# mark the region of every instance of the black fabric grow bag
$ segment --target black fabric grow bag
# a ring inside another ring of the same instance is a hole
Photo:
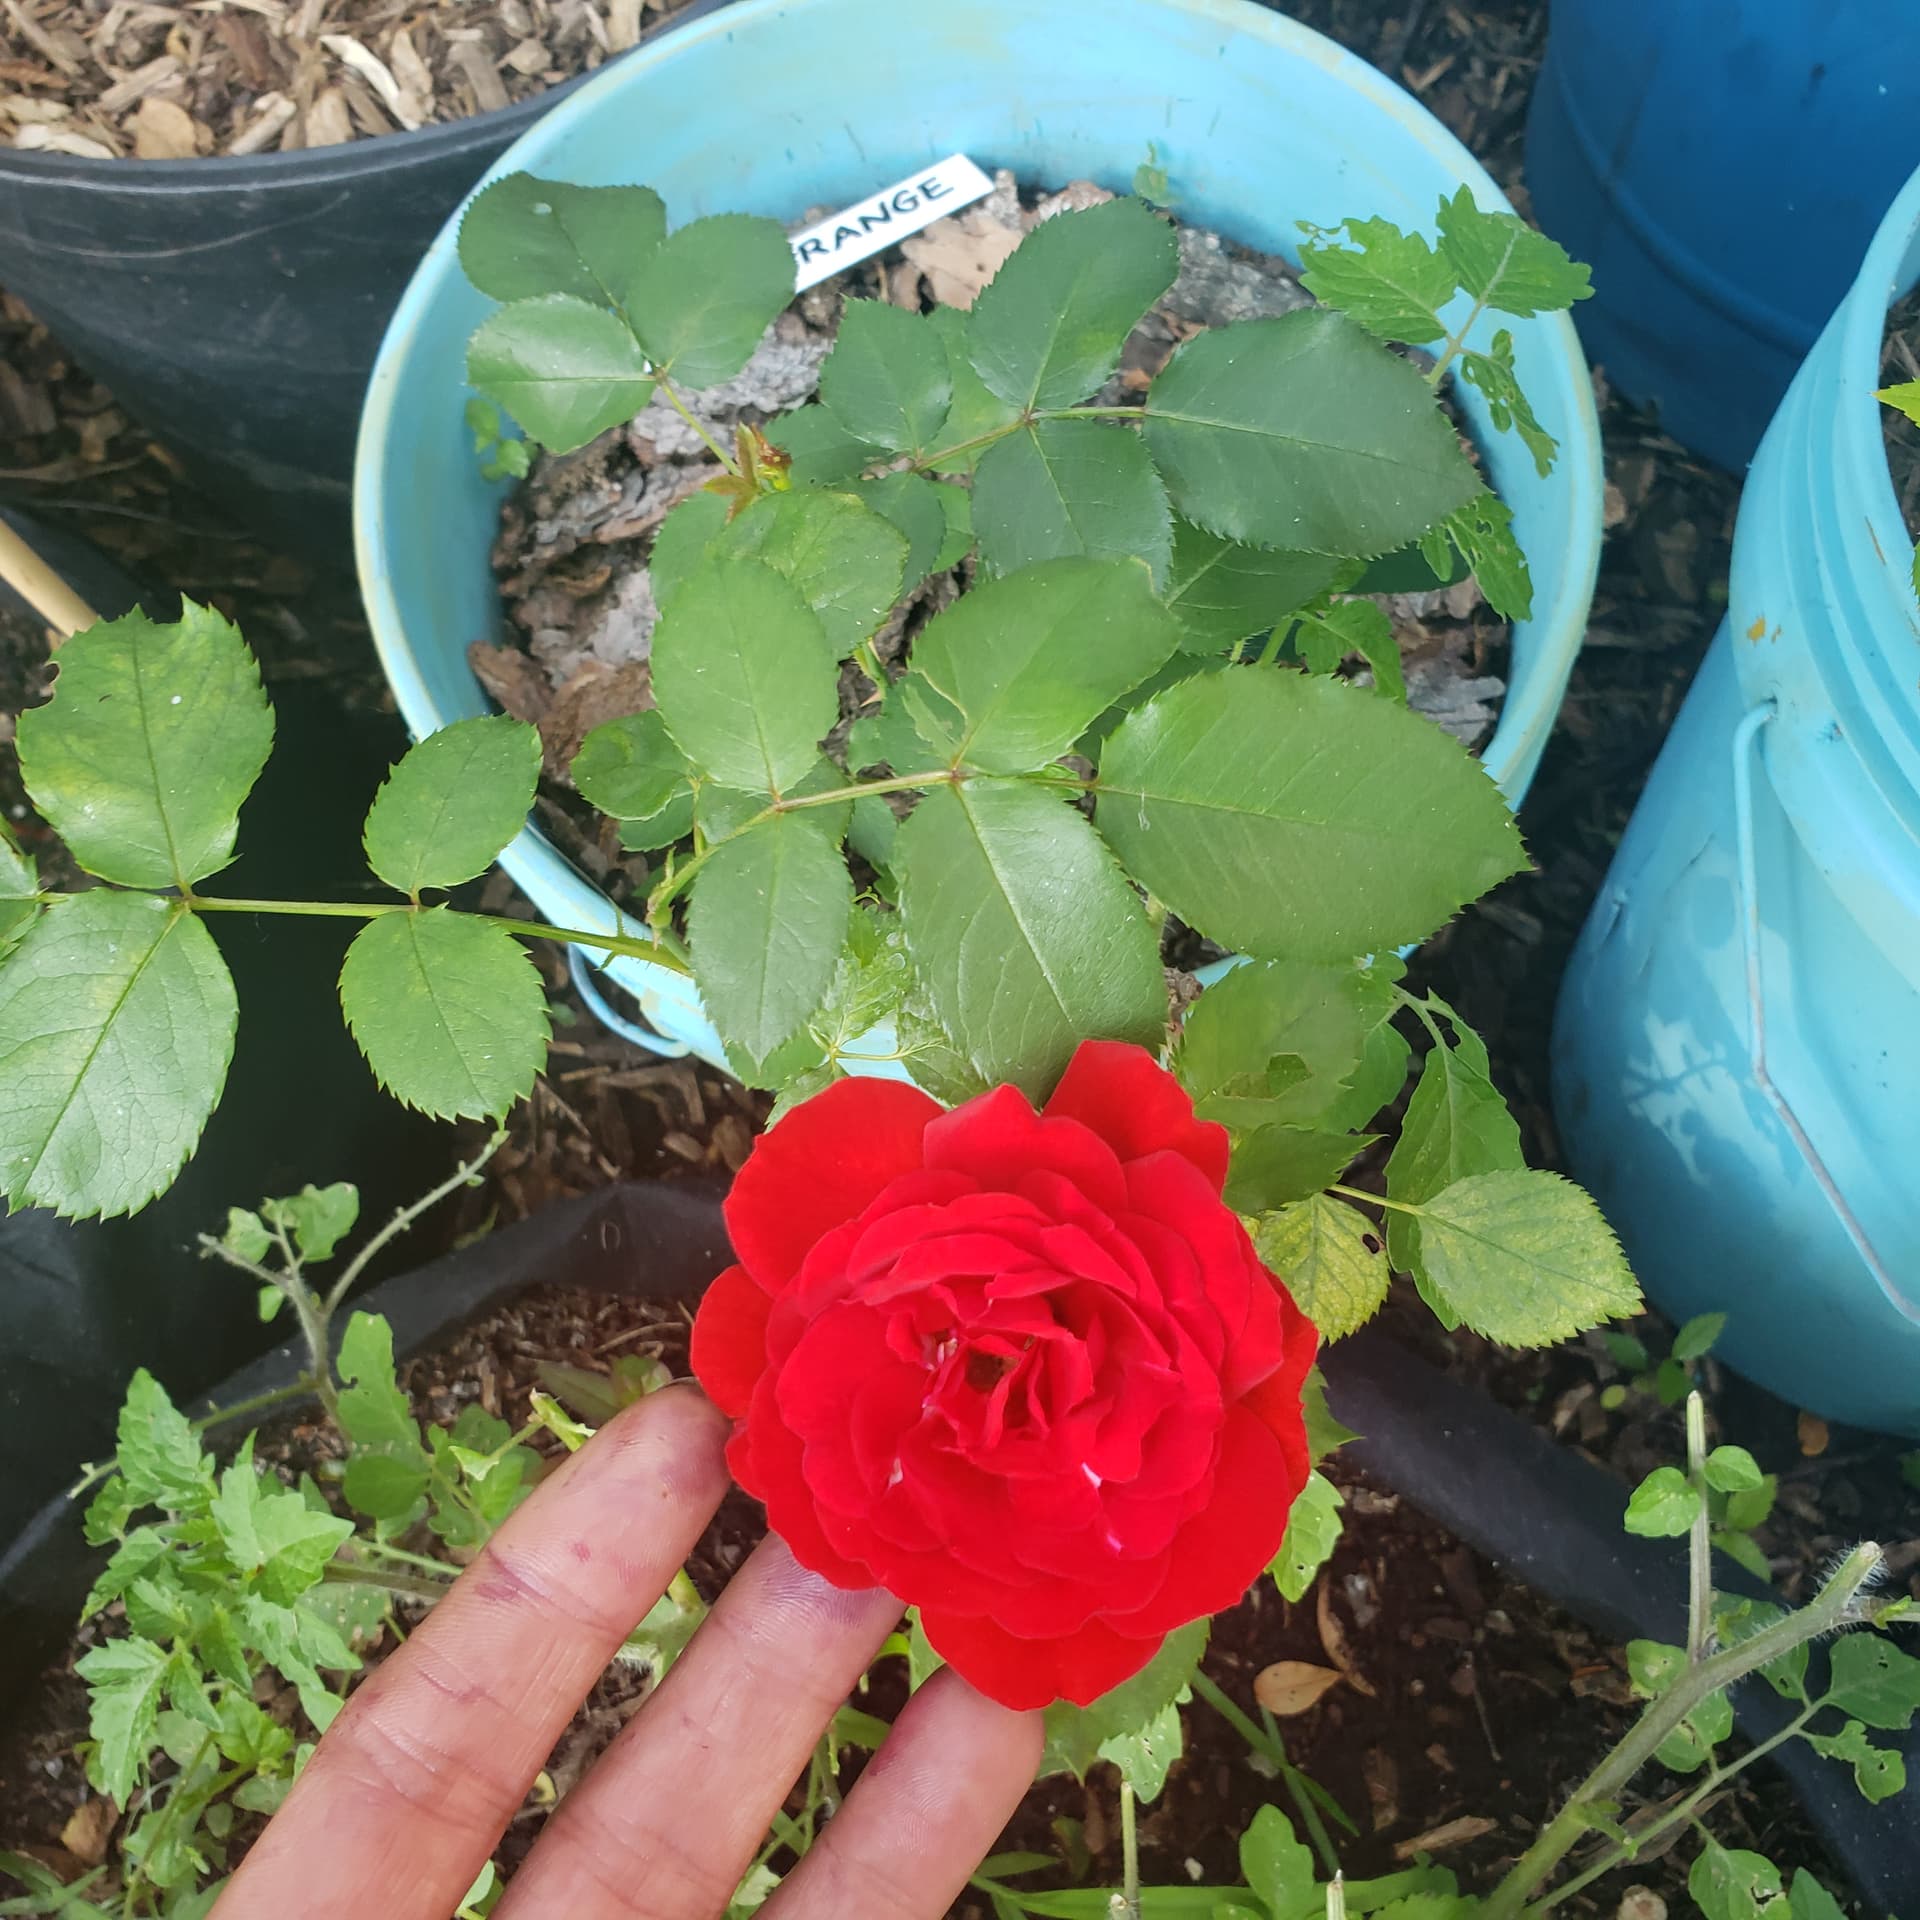
[[[339,146],[255,157],[165,161],[101,160],[0,148],[0,285],[21,298],[113,395],[179,454],[196,480],[240,515],[306,553],[345,560],[353,447],[364,389],[389,317],[421,256],[459,202],[505,148],[578,83],[578,79],[491,114]],[[715,10],[728,0],[695,0],[655,28],[655,36]]]
[[[1450,1380],[1382,1334],[1370,1330],[1341,1343],[1327,1354],[1330,1400],[1339,1417],[1362,1432],[1352,1457],[1422,1510],[1573,1614],[1611,1637],[1684,1638],[1685,1560],[1674,1542],[1638,1541],[1621,1530],[1625,1493],[1617,1481],[1466,1385]],[[671,1184],[617,1186],[549,1211],[375,1289],[362,1303],[392,1320],[397,1352],[426,1351],[530,1284],[544,1280],[628,1296],[693,1302],[728,1257],[718,1191]],[[66,1637],[95,1559],[81,1542],[76,1511],[55,1501],[0,1560],[0,1710]],[[1811,1820],[1872,1913],[1920,1911],[1920,1858],[1896,1804],[1870,1809],[1857,1797],[1847,1768],[1821,1760],[1796,1740],[1777,1755]],[[228,1404],[294,1377],[301,1355],[287,1345],[220,1387],[210,1404]],[[1742,1732],[1762,1739],[1782,1722],[1783,1708],[1757,1680],[1735,1691]],[[1909,1769],[1920,1778],[1920,1730],[1907,1739]],[[1765,1592],[1735,1569],[1723,1568],[1725,1585]]]

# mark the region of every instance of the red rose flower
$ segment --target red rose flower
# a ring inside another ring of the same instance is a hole
[[[725,1206],[738,1263],[711,1283],[693,1328],[692,1366],[712,1399],[737,1422],[728,1461],[801,1562],[843,1588],[882,1585],[919,1607],[931,1645],[981,1691],[1015,1708],[1092,1700],[1144,1667],[1173,1628],[1234,1604],[1275,1554],[1309,1466],[1300,1394],[1318,1339],[1221,1196],[1229,1157],[1225,1129],[1198,1121],[1178,1082],[1137,1046],[1084,1043],[1042,1113],[1006,1085],[950,1111],[900,1082],[846,1079],[797,1107],[757,1143]]]

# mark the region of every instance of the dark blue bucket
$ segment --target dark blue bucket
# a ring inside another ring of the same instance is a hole
[[[1875,228],[1920,157],[1920,6],[1909,0],[1553,0],[1547,51],[1529,118],[1526,159],[1534,212],[1544,228],[1593,268],[1595,295],[1575,316],[1588,354],[1626,398],[1656,407],[1666,431],[1724,467],[1744,467],[1795,372],[1852,279]]]

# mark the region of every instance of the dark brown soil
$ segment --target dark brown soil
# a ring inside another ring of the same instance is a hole
[[[1920,425],[1895,408],[1882,407],[1881,419],[1892,480],[1909,535],[1920,542]],[[1883,386],[1920,381],[1920,290],[1895,306],[1889,317],[1881,370]]]
[[[0,138],[17,147],[89,158],[184,159],[322,147],[462,118],[520,101],[629,49],[682,0],[291,0],[252,0],[243,8],[102,7],[79,0],[22,0],[0,42]]]
[[[1484,1888],[1634,1717],[1621,1655],[1336,1458],[1332,1471],[1349,1501],[1348,1531],[1313,1596],[1291,1607],[1265,1582],[1216,1624],[1205,1670],[1249,1713],[1255,1674],[1277,1660],[1300,1660],[1348,1674],[1314,1709],[1281,1722],[1291,1759],[1339,1800],[1358,1832],[1336,1838],[1346,1872],[1359,1878],[1396,1870],[1422,1850]],[[679,1310],[544,1287],[402,1372],[420,1417],[447,1422],[472,1402],[518,1425],[545,1361],[603,1370],[615,1354],[651,1353],[684,1373],[686,1318]],[[1182,1883],[1194,1872],[1223,1885],[1237,1880],[1236,1838],[1258,1809],[1285,1796],[1223,1719],[1198,1701],[1182,1711],[1188,1754],[1142,1821],[1142,1871],[1151,1882]],[[84,1697],[66,1669],[51,1674],[35,1715],[0,1747],[0,1847],[30,1845],[38,1857],[64,1865],[60,1833],[83,1795],[69,1748],[84,1732]],[[1001,1844],[1067,1858],[1063,1823],[1074,1823],[1091,1864],[1035,1876],[1032,1885],[1111,1884],[1120,1870],[1112,1773],[1098,1767],[1085,1787],[1065,1777],[1042,1782],[1028,1797]],[[1783,1784],[1760,1770],[1736,1783],[1714,1812],[1715,1831],[1728,1845],[1764,1843],[1775,1859],[1845,1884],[1806,1829]],[[642,1670],[617,1666],[604,1677],[547,1762],[549,1782],[564,1793],[644,1703],[649,1684]],[[758,1507],[732,1493],[688,1564],[710,1600],[765,1531]],[[1628,1883],[1648,1885],[1678,1907],[1691,1848],[1674,1858],[1646,1859],[1570,1905],[1577,1913],[1610,1914]],[[313,1468],[335,1450],[330,1433],[299,1419],[270,1428],[260,1452],[293,1472]],[[496,1857],[508,1871],[524,1859],[550,1814],[554,1797],[542,1787],[512,1820]],[[860,1705],[891,1719],[906,1696],[903,1665],[881,1662]],[[1679,1783],[1655,1771],[1642,1777],[1633,1807],[1658,1805]],[[953,1913],[986,1920],[985,1903],[963,1897]],[[856,1780],[862,1757],[848,1753],[844,1778]],[[393,1647],[390,1637],[368,1653],[371,1665]]]

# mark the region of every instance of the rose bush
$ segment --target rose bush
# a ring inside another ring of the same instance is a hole
[[[847,1079],[798,1106],[758,1142],[727,1200],[727,1220],[737,1259],[707,1290],[693,1331],[692,1366],[713,1400],[736,1421],[729,1462],[803,1563],[846,1588],[883,1585],[919,1608],[932,1647],[984,1693],[1015,1707],[1091,1701],[1147,1664],[1172,1629],[1233,1604],[1276,1553],[1309,1465],[1300,1394],[1318,1338],[1222,1199],[1229,1141],[1146,1050],[1109,1041],[1081,1045],[1042,1112],[1005,1085],[950,1111],[903,1083]]]

